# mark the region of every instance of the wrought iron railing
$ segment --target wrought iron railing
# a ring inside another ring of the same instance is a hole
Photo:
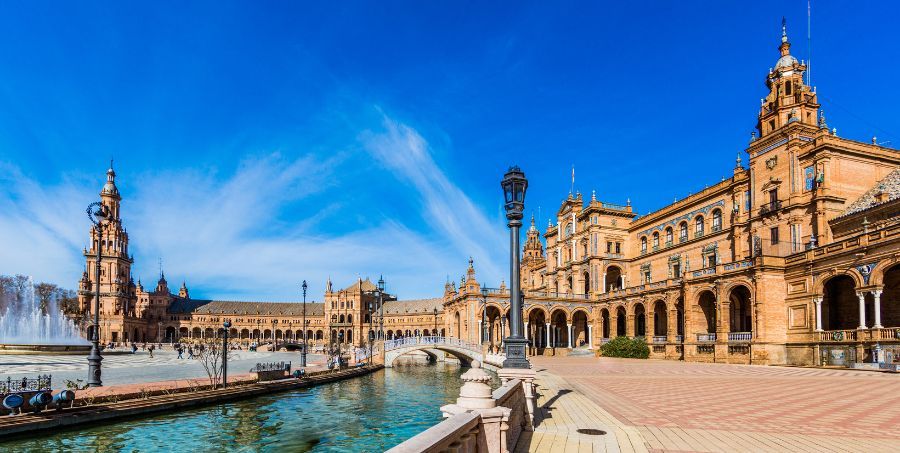
[[[40,375],[36,378],[30,378],[24,377],[20,379],[13,379],[9,377],[4,381],[0,381],[0,394],[14,393],[19,392],[32,391],[49,390],[52,386],[52,376],[48,374],[49,375]]]

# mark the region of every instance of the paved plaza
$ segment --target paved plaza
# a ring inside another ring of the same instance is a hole
[[[185,359],[177,359],[177,353],[170,350],[154,351],[154,358],[150,357],[148,351],[139,351],[133,355],[129,352],[104,354],[102,382],[107,385],[162,381],[180,379],[204,378],[208,375],[199,361],[187,359],[188,355],[184,354]],[[38,374],[52,374],[55,387],[63,387],[66,380],[86,379],[88,366],[86,356],[74,355],[0,355],[0,377],[33,377]],[[229,369],[232,374],[246,374],[257,362],[271,362],[290,361],[295,369],[300,365],[300,354],[296,352],[254,352],[244,350],[231,352],[229,363]],[[308,354],[308,364],[312,365],[324,363],[324,356],[315,354]]]
[[[562,431],[575,439],[572,451],[710,451],[864,451],[869,452],[900,451],[900,375],[860,371],[691,363],[668,361],[578,357],[532,357],[532,364],[538,372],[542,408],[553,395],[565,395],[553,401],[549,411],[556,425],[565,418],[574,420],[562,429],[537,426],[535,437],[545,437],[548,430]],[[576,429],[590,427],[585,423],[603,425],[616,437],[617,450],[605,445],[603,449],[573,448],[581,436]],[[551,438],[548,442],[531,442],[531,451],[560,451],[550,445],[566,445],[565,441]],[[595,404],[560,404],[565,396],[579,393]],[[635,441],[635,433],[643,439],[643,445]]]

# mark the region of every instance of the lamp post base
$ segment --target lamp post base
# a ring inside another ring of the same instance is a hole
[[[96,387],[102,386],[101,373],[101,363],[103,359],[100,354],[98,342],[94,342],[88,358],[89,365],[87,386]]]
[[[304,346],[304,350],[301,356],[300,366],[305,368],[307,365],[307,359],[306,346]]]
[[[530,368],[530,362],[527,360],[526,355],[527,340],[522,337],[508,337],[505,342],[505,348],[506,358],[503,363],[503,368],[524,369]]]

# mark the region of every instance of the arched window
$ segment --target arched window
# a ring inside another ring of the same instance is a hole
[[[341,323],[345,323],[345,315],[343,314],[342,313],[339,317],[339,322]]]
[[[703,236],[704,232],[704,220],[702,216],[698,216],[695,220],[695,237]]]
[[[713,217],[713,221],[712,228],[713,232],[721,231],[722,225],[722,214],[720,210],[717,209],[712,212]]]
[[[351,323],[352,325],[353,319],[352,314],[348,314],[347,317],[347,323]]]
[[[688,226],[687,222],[681,222],[679,226],[679,237],[681,242],[686,241],[688,238]]]
[[[667,227],[665,231],[665,237],[666,245],[668,246],[672,245],[673,241],[673,231],[671,227]]]
[[[565,236],[563,237],[567,238],[573,234],[573,225],[574,224],[570,223],[566,226],[565,231]]]
[[[644,235],[644,237],[641,237],[641,253],[646,253],[647,251],[647,239]]]
[[[654,232],[652,238],[652,245],[654,250],[657,250],[659,247],[659,234],[658,232]]]

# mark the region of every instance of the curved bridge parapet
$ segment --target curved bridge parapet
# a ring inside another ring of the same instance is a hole
[[[413,351],[420,350],[438,350],[452,355],[459,359],[463,365],[467,366],[474,360],[484,363],[485,358],[481,346],[457,338],[434,336],[419,336],[388,340],[384,342],[384,367],[391,367],[396,358]]]

